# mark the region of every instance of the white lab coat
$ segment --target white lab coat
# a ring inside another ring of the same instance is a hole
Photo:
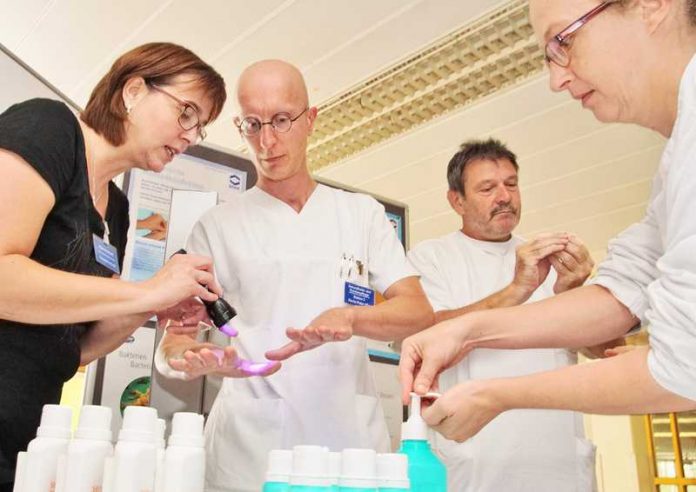
[[[652,192],[645,216],[642,221],[631,226],[610,242],[607,257],[599,266],[598,273],[593,282],[605,287],[636,316],[649,325],[650,347],[648,366],[652,376],[663,388],[696,402],[696,141],[696,55],[688,65],[682,77],[679,90],[677,119],[662,156],[658,171],[653,181]]]
[[[284,331],[289,327],[302,328],[326,309],[343,305],[344,281],[348,276],[381,292],[399,280],[416,274],[408,265],[401,246],[382,206],[370,196],[340,191],[319,184],[299,214],[288,205],[255,187],[207,213],[194,228],[187,245],[188,251],[211,256],[226,298],[239,312],[233,323],[240,335],[232,341],[242,357],[263,362],[265,352],[289,342]],[[206,491],[257,491],[261,489],[269,450],[301,444],[324,445],[335,451],[350,447],[371,448],[381,452],[388,450],[389,442],[385,421],[368,364],[365,339],[354,337],[346,342],[329,344],[295,356],[285,362],[279,372],[267,378],[225,379],[206,425],[207,470]],[[358,271],[358,261],[363,264],[362,277]]]
[[[581,416],[571,412],[540,410],[515,410],[503,413],[467,442],[460,444],[433,433],[433,444],[447,467],[449,492],[586,492],[594,490],[594,446],[584,438]],[[421,282],[435,310],[454,309],[473,303],[505,287],[513,280],[515,264],[515,247],[523,241],[515,237],[504,243],[477,241],[457,231],[441,238],[422,242],[409,252],[409,260],[421,274]],[[501,350],[476,349],[459,364],[441,375],[440,386],[443,391],[467,380],[517,376],[559,368],[576,362],[576,356],[569,351],[555,349]],[[552,288],[556,278],[553,269],[548,278],[534,293],[529,301],[537,301],[554,294]]]

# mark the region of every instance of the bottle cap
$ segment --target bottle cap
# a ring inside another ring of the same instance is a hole
[[[271,450],[268,455],[268,464],[266,478],[266,482],[283,483],[288,483],[289,481],[292,470],[293,456],[293,451],[289,450]]]
[[[169,440],[169,446],[200,447],[204,447],[204,436],[203,434],[204,420],[203,416],[196,413],[188,412],[178,412],[173,415],[172,426],[172,431]]]
[[[75,433],[75,439],[111,441],[112,437],[111,423],[112,421],[112,412],[111,408],[103,406],[86,405],[81,408],[78,427]]]
[[[37,437],[55,438],[62,439],[69,439],[71,436],[71,427],[72,411],[69,407],[58,405],[48,404],[43,406],[41,419],[39,428],[37,430]]]
[[[156,443],[159,427],[156,409],[150,407],[134,406],[127,406],[124,411],[123,424],[119,436],[119,441],[134,441],[141,442]]]
[[[410,489],[410,484],[408,474],[408,456],[400,453],[385,453],[378,454],[376,460],[377,464],[378,486],[381,488]]]
[[[341,455],[341,474],[339,480],[339,487],[358,488],[377,488],[376,452],[371,449],[344,449]]]
[[[293,447],[292,472],[290,479],[290,484],[300,486],[325,486],[329,485],[328,474],[328,450],[320,446],[314,446],[304,445]]]
[[[421,397],[412,391],[411,395],[410,412],[409,418],[402,425],[401,440],[427,440],[427,426],[420,413],[421,407]]]

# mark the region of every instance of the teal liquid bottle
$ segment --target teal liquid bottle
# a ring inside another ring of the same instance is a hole
[[[269,452],[266,479],[261,492],[290,492],[289,478],[292,470],[292,450],[273,450]]]
[[[408,456],[408,474],[410,482],[411,492],[447,492],[446,468],[433,452],[427,439],[427,426],[420,415],[421,402],[420,396],[411,393],[410,415],[407,421],[402,424],[402,444],[399,452]]]
[[[378,492],[377,471],[377,453],[371,449],[363,449],[349,448],[343,450],[341,454],[341,470],[339,480],[338,492]]]
[[[402,453],[385,453],[377,455],[377,470],[379,487],[377,492],[410,492],[410,484],[408,476],[408,457]]]
[[[292,456],[292,473],[289,483],[289,492],[331,492],[331,482],[328,477],[329,469],[329,449],[318,446],[301,445],[293,447]]]

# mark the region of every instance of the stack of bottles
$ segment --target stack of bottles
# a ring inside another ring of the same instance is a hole
[[[411,415],[402,427],[402,443],[399,453],[379,454],[370,449],[346,449],[339,453],[320,446],[296,446],[291,450],[274,450],[269,452],[266,479],[262,492],[447,492],[446,469],[430,448],[427,438],[427,427],[420,414],[420,397],[411,394]]]
[[[18,454],[14,492],[91,492],[98,490],[105,492],[204,492],[205,458],[202,416],[194,413],[176,413],[173,418],[169,446],[165,447],[166,421],[158,418],[156,409],[146,407],[126,407],[116,446],[112,445],[111,408],[99,406],[83,406],[77,429],[71,439],[71,408],[57,405],[46,405],[43,409],[41,421],[36,437],[29,445],[27,451]]]

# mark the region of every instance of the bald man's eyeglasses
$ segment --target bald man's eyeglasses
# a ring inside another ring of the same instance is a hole
[[[248,137],[256,135],[259,133],[264,125],[271,125],[274,131],[281,133],[288,133],[292,127],[292,124],[306,112],[310,107],[306,107],[303,111],[293,118],[288,112],[281,112],[274,115],[270,121],[262,122],[259,118],[251,116],[244,118],[236,125],[240,133]]]

